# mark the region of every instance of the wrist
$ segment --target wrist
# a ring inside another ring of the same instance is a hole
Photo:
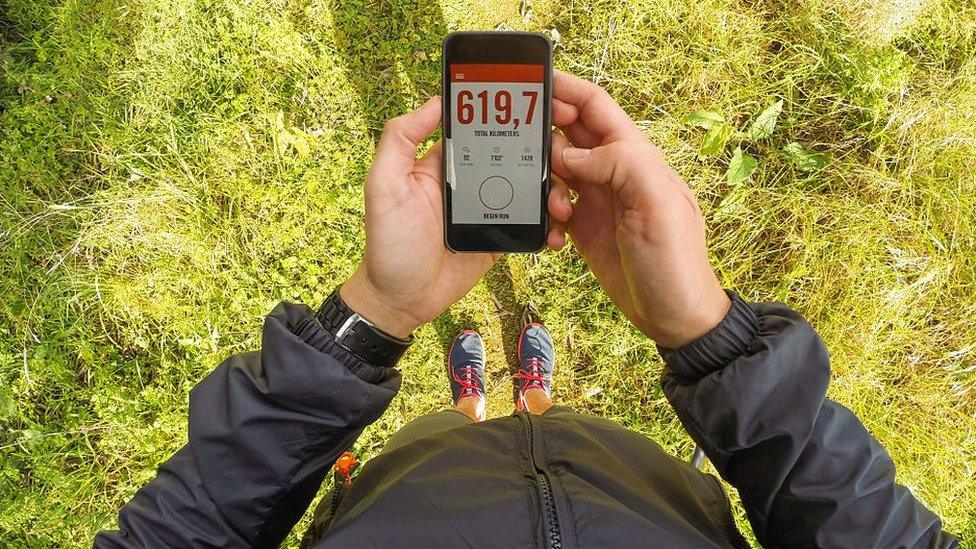
[[[339,292],[340,296],[347,306],[384,332],[401,339],[407,339],[414,330],[422,324],[410,315],[392,304],[392,300],[386,297],[371,284],[366,274],[360,268],[341,287]]]
[[[732,303],[729,297],[716,281],[716,286],[709,291],[702,294],[700,299],[685,306],[685,314],[673,317],[666,323],[652,328],[653,335],[649,334],[656,343],[664,348],[677,349],[695,341],[708,333],[721,323],[730,310]]]
[[[732,292],[727,292],[732,304],[730,309],[719,325],[694,341],[679,348],[670,348],[658,347],[659,353],[671,372],[688,380],[697,380],[730,364],[736,359],[747,354],[752,343],[760,335],[760,323],[757,315],[750,305]]]

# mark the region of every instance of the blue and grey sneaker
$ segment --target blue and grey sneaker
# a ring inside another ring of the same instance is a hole
[[[543,325],[532,321],[523,328],[518,341],[517,358],[519,365],[514,377],[515,387],[515,393],[514,397],[516,410],[521,411],[525,410],[524,393],[531,389],[542,389],[547,396],[551,396],[551,385],[553,369],[555,364],[555,357],[552,339]]]
[[[454,406],[462,399],[474,397],[485,399],[484,382],[485,352],[483,342],[479,334],[472,330],[465,330],[458,334],[453,341],[447,360],[447,371],[451,387]]]

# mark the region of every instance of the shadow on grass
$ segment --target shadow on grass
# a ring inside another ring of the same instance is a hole
[[[522,315],[525,306],[518,298],[514,289],[514,280],[506,259],[502,258],[486,275],[484,280],[490,292],[494,314],[499,317],[503,349],[509,373],[514,373],[517,363],[515,359],[518,336],[523,326]],[[463,330],[469,329],[482,332],[483,325],[467,312],[459,313],[450,310],[437,318],[433,323],[445,356],[449,354],[450,348],[456,335]]]
[[[444,356],[447,357],[454,339],[457,334],[464,330],[470,330],[481,331],[481,325],[472,316],[467,313],[457,313],[450,310],[434,320],[433,324],[438,336],[438,340],[442,347]]]
[[[358,92],[360,107],[367,120],[370,136],[375,141],[379,136],[386,121],[413,109],[426,98],[440,92],[440,45],[447,32],[440,4],[433,0],[392,1],[388,0],[364,0],[340,1],[336,0],[333,5],[336,35],[336,46],[346,64],[348,80]]]
[[[508,373],[514,374],[517,368],[516,351],[518,338],[523,326],[522,315],[525,304],[520,301],[514,289],[514,279],[506,258],[502,258],[485,276],[485,282],[491,293],[495,313],[499,318],[502,334],[502,342]]]
[[[490,306],[501,327],[501,342],[505,365],[503,369],[492,363],[487,366],[486,386],[492,387],[499,383],[506,383],[517,370],[516,351],[518,338],[523,325],[522,316],[524,306],[515,293],[513,275],[504,257],[490,269],[484,279],[489,291]],[[484,333],[484,321],[479,321],[467,311],[459,312],[451,309],[433,322],[444,357],[448,357],[453,340],[460,331],[469,329]],[[496,345],[498,339],[490,338],[485,341],[486,346]],[[492,361],[496,349],[489,347],[486,351]]]

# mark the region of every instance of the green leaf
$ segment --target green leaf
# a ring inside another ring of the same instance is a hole
[[[806,150],[800,143],[792,142],[787,145],[783,149],[793,165],[800,171],[805,172],[814,172],[822,170],[829,164],[830,160],[826,154],[817,152],[813,152]]]
[[[279,155],[284,156],[288,151],[293,141],[293,137],[291,133],[287,130],[281,130],[278,134],[276,142],[277,146],[277,150]]]
[[[283,156],[292,148],[299,158],[305,158],[311,153],[311,144],[306,133],[298,128],[292,127],[290,131],[286,129],[281,131],[278,135],[277,141],[279,154]]]
[[[685,116],[682,120],[682,124],[709,129],[725,122],[723,115],[714,111],[702,110]]]
[[[751,155],[743,153],[741,147],[737,147],[734,152],[725,176],[728,182],[733,185],[737,185],[748,179],[756,169],[758,165],[756,158]]]
[[[710,127],[704,136],[700,148],[700,154],[703,156],[718,156],[724,151],[727,144],[734,131],[734,127],[723,123]]]
[[[8,420],[16,418],[18,410],[17,402],[12,391],[6,387],[0,387],[0,422],[8,421]]]
[[[753,121],[746,133],[747,138],[754,141],[771,136],[775,128],[778,117],[782,110],[783,106],[783,100],[779,100],[768,107],[759,114]]]
[[[305,132],[297,128],[292,128],[291,137],[291,143],[299,158],[305,158],[310,154],[311,150],[310,144]]]

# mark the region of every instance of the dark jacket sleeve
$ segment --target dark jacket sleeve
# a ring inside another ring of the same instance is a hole
[[[660,349],[667,366],[662,379],[664,391],[688,432],[724,478],[738,489],[759,542],[769,547],[899,548],[904,547],[957,547],[958,541],[942,531],[941,521],[904,487],[895,483],[895,468],[888,454],[848,409],[825,398],[829,377],[829,362],[826,348],[810,325],[798,314],[782,304],[748,304],[733,294],[733,306],[723,322],[704,337],[679,349]]]
[[[335,459],[354,442],[363,429],[381,415],[399,389],[401,379],[397,370],[366,365],[334,343],[306,306],[281,303],[264,322],[261,352],[233,356],[203,380],[190,393],[188,443],[159,468],[156,478],[141,489],[119,512],[119,531],[99,533],[95,547],[225,547],[276,546],[303,514]]]

